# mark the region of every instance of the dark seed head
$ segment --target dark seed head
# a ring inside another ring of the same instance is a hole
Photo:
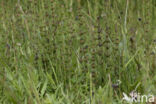
[[[139,18],[137,19],[140,21],[143,19]]]
[[[155,55],[155,53],[153,52],[149,53],[152,55]]]
[[[112,86],[114,89],[119,88],[119,85],[117,84],[112,84]]]
[[[130,40],[133,44],[134,41],[134,37],[131,37]]]
[[[98,44],[99,48],[100,47],[104,45],[101,43]]]
[[[8,49],[10,49],[10,45],[7,43],[6,45]]]
[[[97,20],[100,20],[101,16],[99,16],[98,15]]]
[[[101,40],[101,36],[99,34],[98,39],[99,40]]]
[[[75,20],[79,20],[79,17],[77,16],[76,15]]]
[[[107,45],[106,47],[107,51],[109,48]]]
[[[119,17],[118,15],[118,19],[121,19],[120,15]]]
[[[95,68],[95,63],[94,63],[91,65],[93,67],[91,68]]]
[[[87,45],[83,48],[86,49],[88,48],[88,45]]]
[[[120,14],[122,15],[123,13],[121,10]]]
[[[37,52],[35,55],[35,60],[37,61],[39,59],[38,54]]]

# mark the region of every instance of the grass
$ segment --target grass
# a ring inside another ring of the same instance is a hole
[[[0,52],[0,104],[123,104],[122,99],[123,95],[121,94],[124,92],[128,94],[138,86],[136,90],[142,94],[156,94],[156,32],[155,28],[156,22],[156,4],[155,0],[76,0],[8,0],[0,0],[0,45],[1,43]],[[119,79],[121,84],[117,85]]]

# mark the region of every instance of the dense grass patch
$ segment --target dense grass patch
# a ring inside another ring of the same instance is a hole
[[[155,13],[156,4],[156,0],[1,0],[0,3],[0,81],[0,103],[5,104],[123,104],[122,99],[123,95],[121,94],[124,92],[128,94],[137,87],[136,91],[142,94],[156,94],[156,32],[156,11]],[[120,85],[116,84],[121,81]]]

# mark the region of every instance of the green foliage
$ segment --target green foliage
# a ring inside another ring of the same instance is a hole
[[[156,23],[155,10],[155,0],[9,0],[0,0],[0,45],[1,43],[0,52],[0,103],[3,104],[121,104],[122,92],[129,93],[139,84],[138,88],[136,89],[139,93],[146,94],[153,93],[151,94],[156,94],[155,90],[156,86],[156,42],[155,27]],[[112,87],[119,79],[122,83],[116,88]]]

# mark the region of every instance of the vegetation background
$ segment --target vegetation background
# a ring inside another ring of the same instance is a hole
[[[122,102],[123,92],[127,94],[136,89],[136,91],[142,94],[156,94],[156,28],[156,0],[0,0],[0,104],[122,104],[127,102]]]

